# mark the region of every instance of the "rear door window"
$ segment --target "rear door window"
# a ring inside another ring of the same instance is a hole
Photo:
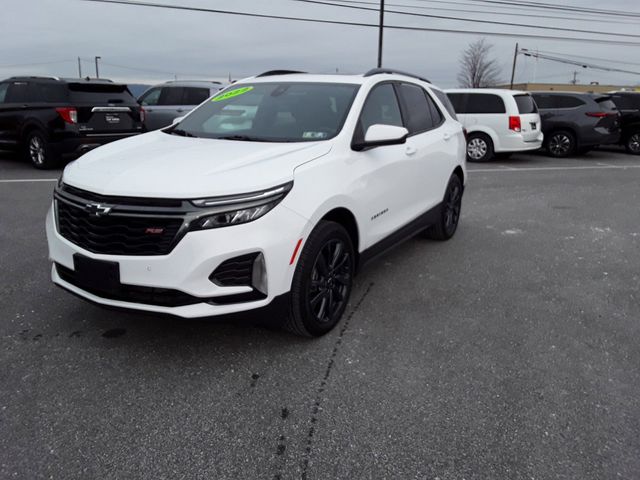
[[[208,88],[184,87],[184,94],[181,105],[198,105],[206,100],[210,96],[210,92]]]
[[[552,95],[551,98],[552,108],[576,108],[586,104],[583,100],[577,97],[568,95]]]
[[[163,87],[160,94],[159,98],[158,105],[164,106],[183,105],[182,100],[184,93],[182,87]]]
[[[398,86],[402,102],[405,124],[410,134],[414,134],[423,132],[432,129],[435,124],[431,115],[431,111],[425,90],[416,85],[401,82]]]
[[[531,96],[532,95],[525,94],[521,95],[514,95],[515,100],[520,114],[533,114],[538,112],[538,110],[535,102]]]

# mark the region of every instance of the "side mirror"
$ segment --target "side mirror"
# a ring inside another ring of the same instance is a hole
[[[185,117],[186,116],[182,116],[174,118],[171,125],[175,125],[181,122]]]
[[[406,142],[406,139],[409,133],[407,129],[404,127],[382,124],[373,124],[366,130],[364,141],[353,145],[353,150],[362,150],[375,147],[382,146],[402,144]]]

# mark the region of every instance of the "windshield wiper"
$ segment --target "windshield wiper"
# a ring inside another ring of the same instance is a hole
[[[186,137],[190,137],[197,138],[197,136],[193,134],[182,129],[175,129],[175,128],[171,130],[167,133],[183,136]]]
[[[214,137],[217,139],[227,140],[246,141],[270,141],[256,137],[252,137],[247,135],[242,135],[238,134],[236,135],[230,135],[218,137]]]

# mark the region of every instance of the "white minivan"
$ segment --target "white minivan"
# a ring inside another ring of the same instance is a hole
[[[482,162],[491,160],[497,153],[504,158],[514,152],[537,150],[542,146],[543,138],[540,115],[533,97],[528,92],[503,89],[454,89],[445,91],[453,105],[458,118],[468,133],[467,152],[467,161]]]

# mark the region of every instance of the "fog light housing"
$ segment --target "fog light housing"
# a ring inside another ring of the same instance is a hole
[[[265,295],[268,293],[267,280],[266,264],[263,253],[259,253],[256,257],[253,263],[252,274],[252,284],[253,288]]]

